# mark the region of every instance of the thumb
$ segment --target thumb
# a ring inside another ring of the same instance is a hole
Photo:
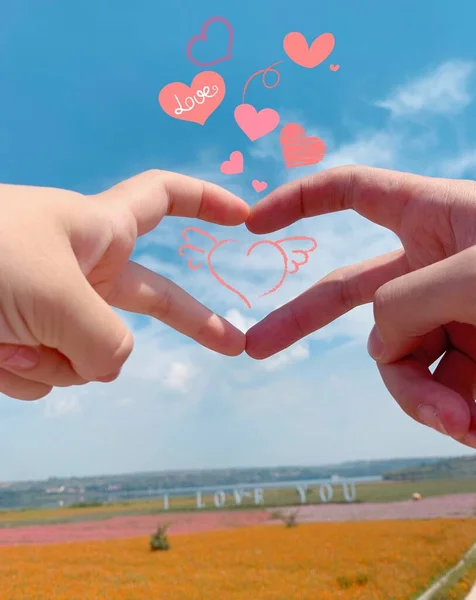
[[[454,321],[476,325],[476,249],[472,247],[444,260],[392,280],[378,289],[374,297],[374,310],[375,326],[370,335],[368,345],[369,354],[380,363],[388,363],[396,361],[413,352],[419,345],[423,336],[441,326]]]
[[[78,375],[88,381],[106,378],[118,374],[133,348],[133,336],[119,316],[97,293],[91,286],[82,272],[76,260],[61,262],[67,267],[55,276],[55,283],[48,287],[47,296],[43,287],[38,295],[41,300],[39,315],[54,315],[55,318],[36,323],[39,331],[34,332],[42,344],[56,349],[68,358]]]

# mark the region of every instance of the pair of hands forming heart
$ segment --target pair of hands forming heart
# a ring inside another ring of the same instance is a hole
[[[245,351],[255,359],[268,358],[359,305],[373,303],[376,326],[369,337],[369,350],[389,391],[409,416],[476,449],[476,183],[432,178],[365,167],[339,167],[282,186],[250,209],[244,201],[218,186],[174,173],[159,171],[146,172],[99,194],[89,197],[66,190],[0,185],[0,271],[0,392],[15,398],[36,399],[45,396],[56,386],[80,385],[89,381],[114,381],[132,350],[133,336],[112,307],[156,318],[214,351],[234,357]],[[223,225],[245,224],[252,233],[263,234],[278,230],[300,219],[350,209],[397,234],[403,249],[337,270],[243,334],[226,320],[213,313],[172,282],[130,259],[137,238],[153,230],[165,215],[191,217]],[[433,374],[429,366],[441,359]]]

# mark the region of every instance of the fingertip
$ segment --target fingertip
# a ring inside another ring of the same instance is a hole
[[[246,339],[245,334],[238,330],[235,331],[227,338],[226,344],[222,345],[220,352],[226,356],[235,357],[241,355],[245,351],[246,343]]]
[[[253,234],[259,235],[268,233],[266,226],[266,222],[261,221],[254,218],[253,212],[251,210],[250,216],[246,219],[245,225],[249,232]]]
[[[220,354],[231,357],[238,356],[244,352],[246,343],[246,338],[245,334],[225,319],[215,314],[214,314],[200,334],[194,337],[200,344]]]
[[[249,218],[250,207],[244,200],[232,193],[215,186],[213,189],[214,194],[208,194],[205,200],[202,202],[200,214],[198,216],[201,220],[227,226],[234,226],[242,224]]]
[[[237,198],[234,209],[229,218],[234,220],[230,225],[237,225],[245,223],[249,216],[250,212],[250,207],[243,199]]]
[[[246,344],[245,351],[248,356],[256,360],[263,360],[274,354],[266,346],[266,335],[263,335],[263,326],[264,321],[261,322],[251,327],[246,334]]]

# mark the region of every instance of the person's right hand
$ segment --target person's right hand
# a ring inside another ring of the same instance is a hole
[[[251,232],[261,234],[275,231],[300,219],[351,208],[368,219],[393,231],[401,240],[404,249],[336,270],[303,294],[269,315],[247,332],[247,353],[253,358],[264,359],[320,328],[357,306],[373,302],[375,326],[369,339],[369,352],[376,361],[384,383],[404,411],[419,422],[438,430],[469,446],[476,448],[476,185],[473,181],[439,179],[364,167],[343,167],[329,170],[282,186],[253,207],[247,225]],[[439,357],[443,357],[432,375],[429,368]]]

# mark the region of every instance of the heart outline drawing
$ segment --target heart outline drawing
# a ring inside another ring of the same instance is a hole
[[[233,41],[233,35],[234,37],[233,29],[229,21],[222,17],[212,17],[203,24],[200,33],[191,38],[187,44],[186,53],[189,60],[196,65],[202,67],[207,67],[212,66],[230,59],[232,58],[231,52]],[[196,42],[201,41],[207,42],[207,32],[210,25],[215,22],[222,22],[228,30],[228,35],[227,54],[210,62],[202,63],[193,58],[192,52],[192,48]]]
[[[201,260],[198,264],[193,262],[194,258],[193,254],[187,261],[188,267],[192,270],[200,269],[206,262],[212,276],[224,287],[238,296],[245,304],[249,308],[251,308],[251,303],[247,297],[236,288],[227,282],[217,271],[212,261],[214,255],[218,249],[222,248],[225,244],[231,243],[242,244],[238,240],[232,239],[219,240],[201,229],[192,226],[184,229],[182,233],[182,237],[186,243],[179,247],[178,252],[180,256],[187,258],[186,250],[190,250],[201,255]],[[283,263],[283,269],[278,281],[272,288],[260,294],[260,297],[268,295],[278,290],[284,282],[287,276],[297,273],[301,266],[305,265],[309,260],[309,254],[317,249],[317,240],[308,236],[293,236],[275,241],[269,240],[260,240],[250,245],[245,256],[249,257],[256,248],[263,245],[270,245],[280,252]],[[195,232],[209,240],[213,245],[208,251],[193,244],[188,237],[188,232]],[[311,242],[311,247],[307,249],[295,249],[291,250],[291,255],[301,255],[303,260],[295,260],[293,256],[288,256],[288,253],[283,246],[286,242]]]

